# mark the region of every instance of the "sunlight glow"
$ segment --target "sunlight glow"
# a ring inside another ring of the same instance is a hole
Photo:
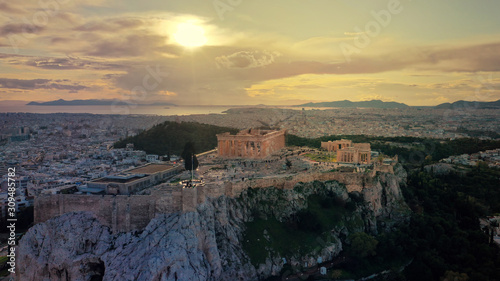
[[[189,23],[181,23],[177,26],[177,30],[174,36],[175,40],[180,44],[187,47],[197,47],[202,46],[206,44],[208,40],[205,36],[205,32],[203,28],[199,26]]]

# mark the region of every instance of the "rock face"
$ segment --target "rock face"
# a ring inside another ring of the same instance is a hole
[[[283,257],[273,254],[262,264],[254,266],[243,249],[242,242],[246,227],[245,223],[253,220],[256,215],[282,220],[302,209],[307,208],[308,195],[332,192],[342,199],[351,200],[344,185],[333,181],[297,184],[294,189],[285,190],[273,188],[251,189],[243,193],[237,198],[221,197],[209,199],[194,212],[163,214],[153,219],[143,231],[113,234],[90,213],[68,213],[36,225],[29,230],[20,241],[18,261],[19,265],[18,276],[20,280],[144,280],[256,280],[278,274],[284,265]],[[395,174],[380,174],[355,196],[365,200],[347,220],[359,219],[364,222],[353,231],[366,231],[374,233],[387,229],[396,221],[404,219],[408,209],[403,199],[399,185],[407,179],[403,169],[398,169]],[[298,255],[287,261],[290,265],[301,264],[315,265],[319,257],[324,261],[335,257],[342,249],[342,243],[340,238],[328,242],[320,249],[308,255]],[[344,236],[354,229],[343,226],[331,231]]]
[[[20,280],[201,280],[250,280],[256,278],[256,271],[249,262],[240,245],[243,223],[243,215],[232,208],[235,200],[223,196],[199,206],[198,212],[178,213],[161,215],[152,220],[141,233],[123,233],[112,236],[108,227],[102,226],[91,213],[69,213],[32,227],[20,241],[19,256],[20,269],[19,274]]]
[[[103,226],[89,214],[83,213],[71,213],[51,220],[46,223],[38,224],[31,228],[21,240],[19,250],[19,280],[95,280],[104,273],[104,263],[101,257],[109,250],[112,240],[109,230]]]
[[[440,176],[441,175],[447,175],[453,172],[458,172],[458,171],[452,164],[442,163],[436,163],[434,164],[425,166],[424,168],[426,172],[431,173],[431,174]]]
[[[375,234],[380,230],[390,230],[391,226],[401,222],[408,218],[410,210],[405,201],[400,187],[406,185],[407,173],[401,165],[395,165],[394,174],[386,173],[379,173],[374,177],[372,182],[368,186],[362,190],[363,197],[366,203],[367,223],[368,221],[367,230]]]

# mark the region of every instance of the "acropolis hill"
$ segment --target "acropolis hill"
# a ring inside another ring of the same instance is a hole
[[[101,186],[106,191],[105,195],[60,194],[37,197],[35,203],[35,223],[43,222],[51,218],[68,212],[83,211],[92,212],[102,224],[111,228],[113,232],[126,232],[143,229],[157,214],[165,214],[177,212],[192,212],[208,198],[216,198],[224,195],[233,199],[249,188],[265,188],[271,186],[282,189],[292,189],[296,184],[315,181],[337,181],[345,185],[347,192],[361,192],[378,184],[374,180],[378,172],[392,174],[398,159],[387,159],[383,162],[370,163],[369,143],[357,145],[345,139],[334,149],[344,153],[361,150],[363,157],[349,158],[345,157],[340,161],[317,162],[310,158],[315,155],[325,154],[332,155],[333,151],[322,151],[306,148],[284,146],[284,131],[275,131],[245,130],[236,135],[223,134],[219,136],[219,149],[199,155],[200,166],[195,173],[195,178],[203,180],[204,184],[189,188],[181,185],[179,181],[190,178],[189,172],[178,173],[180,166],[167,166],[163,168],[157,164],[134,169],[120,176],[113,176],[95,181],[95,186]],[[131,172],[142,172],[137,177]]]

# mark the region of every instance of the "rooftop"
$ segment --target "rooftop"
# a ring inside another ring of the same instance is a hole
[[[125,183],[129,182],[145,177],[145,175],[143,174],[120,174],[122,175],[106,176],[106,177],[94,180],[93,182],[113,183]]]
[[[174,167],[174,165],[168,164],[149,164],[144,166],[132,169],[133,170],[128,170],[127,173],[134,174],[150,174],[168,170]]]

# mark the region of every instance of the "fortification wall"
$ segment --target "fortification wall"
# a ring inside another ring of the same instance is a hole
[[[115,232],[126,232],[144,228],[155,215],[159,213],[170,213],[182,211],[193,211],[197,204],[202,203],[198,199],[204,200],[204,196],[198,196],[197,191],[193,189],[189,191],[185,191],[180,187],[172,186],[167,186],[157,190],[153,190],[151,195],[101,195],[103,196],[88,195],[61,194],[37,197],[35,200],[35,210],[34,219],[35,223],[43,222],[53,217],[69,212],[88,211],[93,213],[102,224],[108,226]]]
[[[182,210],[182,188],[177,186],[165,186],[160,189],[153,190],[150,196],[155,200],[155,213],[170,213],[177,212]]]
[[[374,165],[373,174],[374,175],[377,173],[375,172],[389,173],[394,174],[394,169],[393,165]]]
[[[367,174],[331,172],[327,173],[299,174],[270,178],[249,180],[235,183],[227,182],[220,184],[208,184],[204,187],[186,188],[165,185],[151,191],[151,195],[85,195],[63,194],[36,197],[35,202],[35,223],[43,222],[51,218],[68,212],[85,211],[92,212],[102,224],[110,227],[113,232],[127,232],[144,228],[156,214],[162,213],[185,212],[195,211],[197,205],[203,203],[206,197],[216,198],[222,195],[233,197],[239,196],[246,188],[264,188],[272,186],[279,188],[291,189],[299,182],[303,182],[336,180],[346,185],[348,192],[357,191],[361,192],[364,187],[370,186],[373,178]]]
[[[216,198],[220,196],[225,195],[225,191],[224,184],[218,184],[208,183],[210,184],[206,184],[204,188],[204,195],[207,197]]]
[[[371,177],[365,174],[334,172],[329,173],[321,173],[303,174],[291,175],[278,178],[277,177],[273,178],[259,179],[250,180],[243,182],[234,183],[229,185],[227,193],[231,196],[237,196],[249,187],[254,188],[263,188],[273,186],[277,188],[292,189],[298,182],[324,181],[335,180],[345,184],[348,192],[360,191],[371,182]]]

